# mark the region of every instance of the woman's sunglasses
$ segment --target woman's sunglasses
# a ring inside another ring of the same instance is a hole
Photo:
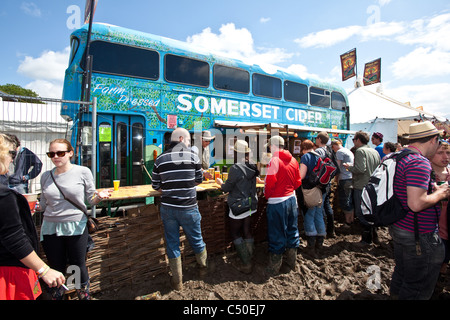
[[[48,152],[46,153],[49,158],[54,158],[56,154],[59,157],[64,157],[66,153],[70,152],[68,151],[59,151],[55,152]]]
[[[17,154],[17,151],[15,150],[9,150],[9,154],[11,155],[12,159],[16,159],[15,158]]]

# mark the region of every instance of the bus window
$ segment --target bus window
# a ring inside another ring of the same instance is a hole
[[[92,124],[89,122],[83,122],[83,126],[81,130],[81,163],[82,165],[90,168],[91,167],[92,153]]]
[[[286,101],[297,102],[297,103],[306,104],[308,103],[308,88],[306,85],[289,81],[285,81],[284,84],[284,96]]]
[[[245,94],[248,94],[250,90],[250,77],[248,72],[240,69],[228,67],[221,65],[214,65],[214,81],[213,81],[215,90],[216,89],[237,92]]]
[[[347,106],[346,100],[345,99],[343,95],[337,92],[332,92],[331,99],[332,103],[331,101],[332,109],[333,109],[345,111]]]
[[[143,125],[140,123],[136,123],[132,125],[132,144],[131,148],[132,164],[132,185],[143,185],[143,177],[142,173],[141,162],[144,158],[143,149],[144,151],[144,134]]]
[[[72,37],[71,40],[70,48],[71,48],[70,56],[69,61],[69,66],[72,64],[73,60],[74,59],[79,47],[79,43],[80,43],[78,38],[76,37]]]
[[[310,103],[312,106],[328,108],[330,107],[330,102],[331,100],[329,91],[319,88],[315,87],[311,87],[310,90]]]
[[[253,74],[252,78],[253,84],[253,91],[254,95],[259,96],[277,99],[281,99],[281,80],[276,78],[259,74]]]
[[[167,54],[165,57],[165,77],[166,81],[171,82],[203,87],[209,87],[209,65],[207,62],[196,60],[190,58],[172,55],[173,54]]]
[[[91,43],[90,50],[90,54],[93,55],[93,72],[105,73],[109,74],[135,77],[155,80],[159,79],[159,55],[156,51],[128,46],[115,43],[100,41],[95,41]],[[85,69],[83,58],[83,69]]]

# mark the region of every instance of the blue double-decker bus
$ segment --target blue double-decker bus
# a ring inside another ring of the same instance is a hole
[[[301,138],[310,138],[319,131],[325,130],[344,140],[349,133],[349,111],[346,93],[340,86],[311,79],[303,79],[297,75],[283,71],[269,72],[263,67],[220,56],[183,42],[111,25],[96,23],[92,25],[89,52],[93,58],[90,87],[86,85],[85,77],[88,24],[73,32],[71,36],[71,55],[64,82],[63,99],[69,101],[83,101],[87,95],[97,100],[97,187],[111,187],[113,179],[120,179],[123,186],[149,183],[147,171],[151,172],[153,159],[169,144],[170,135],[175,127],[182,127],[191,131],[211,130],[216,136],[215,144],[227,154],[232,141],[226,141],[225,130],[234,129],[259,139],[258,132],[266,132],[265,138],[275,130],[286,137],[291,151]],[[92,110],[79,105],[66,103],[62,106],[61,115],[68,120],[72,120],[71,141],[76,148],[76,163],[88,166],[92,149]],[[222,165],[225,160],[216,158],[215,162]]]

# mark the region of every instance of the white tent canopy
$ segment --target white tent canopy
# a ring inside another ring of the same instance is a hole
[[[359,85],[352,91],[348,95],[350,111],[350,129],[354,131],[362,130],[371,134],[375,132],[381,132],[384,136],[384,142],[398,142],[398,136],[408,132],[409,124],[415,121],[413,119],[436,119],[440,121],[445,121],[446,119],[423,110],[416,109],[405,103],[400,102],[382,93],[374,91],[375,86],[367,87]],[[352,147],[351,141],[348,141],[347,147]]]

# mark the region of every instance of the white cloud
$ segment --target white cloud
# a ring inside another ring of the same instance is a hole
[[[437,76],[441,76],[450,75],[450,53],[435,49],[421,47],[416,49],[407,55],[400,58],[392,65],[392,71],[395,78],[400,79],[404,79],[427,78]]]
[[[330,47],[339,43],[347,40],[356,35],[360,33],[363,27],[357,26],[349,26],[343,28],[333,29],[329,29],[317,32],[311,33],[304,37],[293,40],[297,43],[304,48],[309,48],[313,47],[320,48]]]
[[[62,88],[64,80],[65,70],[67,67],[71,48],[67,47],[64,50],[56,52],[48,50],[42,53],[39,57],[35,58],[30,56],[26,56],[19,66],[17,71],[21,74],[33,80],[33,81],[25,87],[33,90],[43,97],[55,97],[60,98],[62,94]]]
[[[22,2],[21,7],[20,7],[23,12],[28,15],[36,17],[41,17],[42,15],[41,11],[35,3],[31,2]]]
[[[380,6],[384,6],[390,3],[392,1],[390,0],[378,0],[378,2]]]
[[[267,18],[263,17],[261,18],[260,19],[260,23],[264,24],[269,22],[270,20],[271,22],[271,18]]]
[[[187,42],[193,45],[215,51],[215,52],[224,56],[236,58],[246,62],[252,61],[252,63],[259,64],[278,64],[286,61],[294,55],[287,52],[283,49],[279,48],[265,48],[261,47],[255,48],[253,37],[250,31],[245,28],[238,29],[232,22],[221,26],[219,35],[212,32],[211,28],[206,28],[200,33],[187,38]]]
[[[425,112],[426,111],[438,115],[446,117],[450,117],[450,83],[434,83],[436,84],[422,85],[410,85],[402,86],[393,89],[385,88],[385,94],[403,102],[411,102],[413,108],[423,106]]]

